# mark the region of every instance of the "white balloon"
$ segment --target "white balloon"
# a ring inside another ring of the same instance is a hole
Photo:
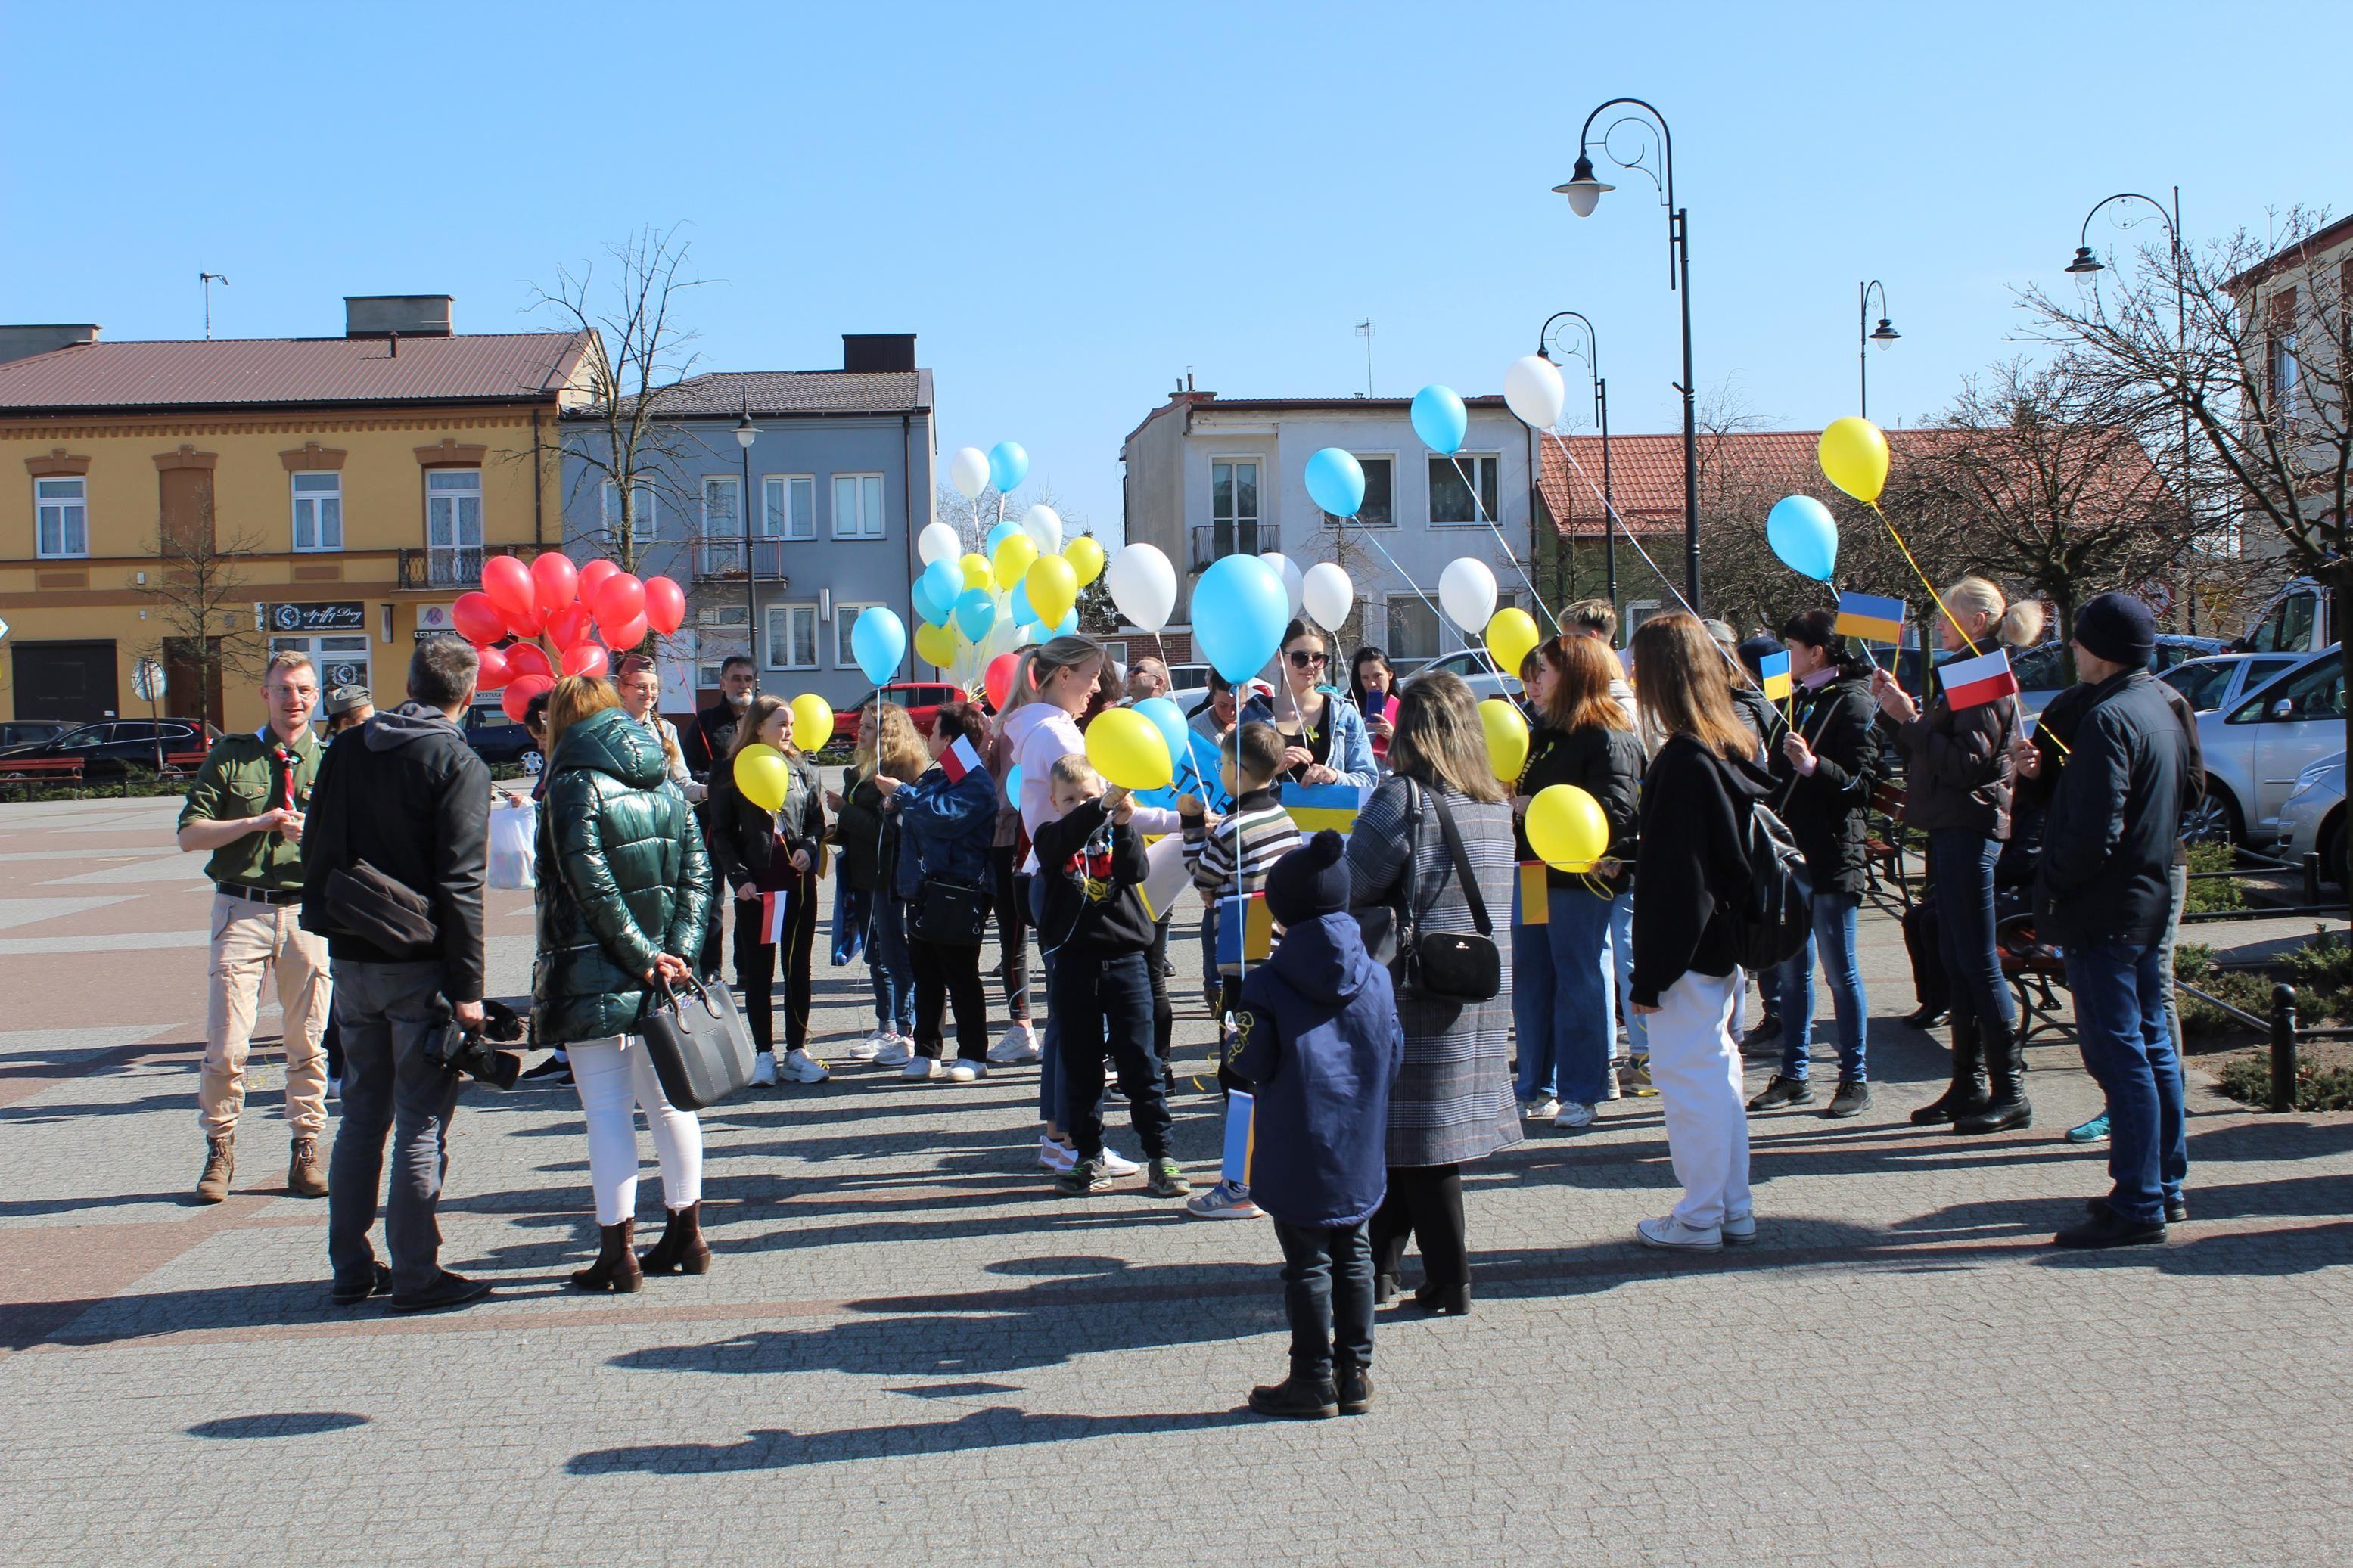
[[[1329,632],[1337,634],[1353,608],[1354,588],[1348,574],[1337,564],[1324,561],[1309,567],[1303,579],[1301,599],[1308,617]]]
[[[1298,617],[1303,607],[1303,579],[1300,569],[1285,556],[1277,552],[1264,552],[1260,558],[1274,571],[1283,583],[1289,601],[1289,613],[1293,619]]]
[[[961,543],[954,528],[946,523],[934,521],[923,529],[918,535],[917,549],[919,559],[926,565],[938,561],[956,562],[962,553]]]
[[[1040,503],[1030,506],[1021,518],[1020,526],[1037,546],[1040,555],[1059,554],[1063,547],[1063,523],[1057,510],[1050,505]]]
[[[1498,586],[1493,571],[1483,563],[1472,558],[1458,558],[1445,568],[1439,583],[1439,599],[1447,616],[1468,635],[1482,635],[1493,616]]]
[[[1542,355],[1528,355],[1514,361],[1506,370],[1503,394],[1511,411],[1526,424],[1538,430],[1550,430],[1557,425],[1566,403],[1566,388],[1559,370]]]
[[[1113,557],[1105,572],[1105,584],[1114,604],[1128,622],[1150,633],[1163,631],[1175,609],[1177,588],[1176,574],[1166,556],[1155,546],[1139,542],[1126,545]]]
[[[949,475],[951,486],[966,500],[976,499],[988,485],[990,477],[988,459],[986,452],[976,447],[966,447],[957,450],[951,458]]]

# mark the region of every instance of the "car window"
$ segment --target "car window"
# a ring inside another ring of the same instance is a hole
[[[2283,721],[2343,719],[2344,710],[2344,688],[2341,662],[2332,656],[2316,660],[2297,674],[2257,695],[2232,715],[2232,723],[2271,720],[2271,710],[2284,699],[2290,706]]]
[[[2057,688],[2064,683],[2063,647],[2056,643],[2042,645],[2012,657],[2012,674],[2022,690],[2037,690]]]
[[[2299,593],[2284,599],[2270,611],[2247,640],[2250,651],[2298,651],[2311,646],[2317,596],[2308,593]]]
[[[2294,658],[2272,657],[2247,659],[2247,669],[2242,689],[2251,691],[2293,667],[2295,662]]]
[[[1463,651],[1437,660],[1425,667],[1424,672],[1442,671],[1468,679],[1474,675],[1486,673],[1484,663],[1472,652]]]
[[[2218,706],[2231,674],[2231,666],[2189,663],[2177,666],[2159,678],[2175,688],[2193,710],[2203,710]]]
[[[69,746],[82,746],[100,744],[105,742],[115,726],[111,724],[94,724],[69,731],[60,739],[59,744]]]

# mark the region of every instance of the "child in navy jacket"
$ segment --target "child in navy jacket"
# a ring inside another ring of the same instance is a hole
[[[1250,1194],[1273,1222],[1283,1253],[1286,1309],[1293,1334],[1290,1376],[1282,1384],[1252,1389],[1250,1406],[1264,1415],[1303,1418],[1364,1413],[1370,1405],[1375,1275],[1366,1226],[1387,1193],[1385,1144],[1389,1091],[1403,1061],[1404,1041],[1388,972],[1367,953],[1348,907],[1349,879],[1341,836],[1326,829],[1275,863],[1265,884],[1270,914],[1284,933],[1271,958],[1244,977],[1235,1073],[1254,1086]]]

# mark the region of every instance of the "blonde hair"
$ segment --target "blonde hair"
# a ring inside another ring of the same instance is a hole
[[[862,760],[869,777],[878,771],[903,783],[914,782],[928,768],[931,760],[908,710],[894,704],[875,704],[874,751]],[[862,752],[867,745],[867,735],[861,731],[860,744]]]
[[[733,743],[730,750],[727,774],[732,780],[733,759],[751,745],[760,743],[759,735],[768,720],[780,710],[787,712],[784,747],[778,749],[792,754],[789,705],[783,698],[769,694],[764,694],[754,699],[738,722]]]
[[[565,730],[598,711],[617,708],[620,700],[613,683],[597,677],[568,676],[559,679],[550,693],[545,725],[544,753],[553,760]]]
[[[1967,627],[1956,625],[1968,642],[1992,637],[2011,647],[2031,647],[2041,639],[2046,617],[2040,601],[2024,600],[2011,605],[1997,584],[1973,574],[1959,580],[1943,591],[1942,598],[1957,622],[1963,617],[1983,617],[1987,629],[1971,635]]]
[[[1054,673],[1094,661],[1106,661],[1104,649],[1090,639],[1073,633],[1054,637],[1046,642],[1025,649],[1016,668],[1004,714],[1042,700],[1042,686]]]
[[[1082,785],[1092,782],[1100,782],[1101,776],[1082,752],[1071,752],[1057,757],[1050,767],[1049,780],[1050,787],[1060,784]]]
[[[1476,705],[1465,682],[1449,671],[1425,673],[1408,681],[1400,692],[1387,760],[1394,772],[1437,790],[1450,791],[1479,802],[1496,803],[1507,798],[1506,784],[1495,777]]]
[[[1755,756],[1757,741],[1733,711],[1725,653],[1697,618],[1687,612],[1674,611],[1650,617],[1634,634],[1631,646],[1638,675],[1637,699],[1646,722],[1663,735],[1689,735],[1710,751],[1727,760]]]

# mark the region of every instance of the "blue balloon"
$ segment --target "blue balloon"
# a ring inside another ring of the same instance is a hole
[[[985,548],[982,552],[993,560],[998,546],[1009,538],[1023,535],[1023,531],[1018,522],[1008,521],[1000,522],[993,527],[986,537]]]
[[[1223,786],[1220,754],[1217,741],[1187,727],[1189,767],[1184,771],[1195,785],[1193,792],[1199,795],[1209,809],[1223,813],[1229,808],[1229,797]]]
[[[1026,591],[1026,580],[1015,584],[1008,599],[1008,612],[1017,626],[1028,626],[1039,624],[1039,617],[1029,604]]]
[[[1834,576],[1838,549],[1838,531],[1834,518],[1822,503],[1807,495],[1791,495],[1777,502],[1769,511],[1766,527],[1768,544],[1777,557],[1799,574],[1828,584]]]
[[[1218,559],[1204,572],[1193,593],[1192,616],[1196,643],[1219,674],[1236,683],[1256,677],[1275,655],[1290,616],[1290,600],[1282,577],[1255,555],[1237,554]]]
[[[1048,635],[1053,637],[1061,637],[1074,634],[1078,628],[1078,615],[1074,606],[1060,621],[1049,630]]]
[[[956,623],[966,637],[976,644],[985,637],[995,624],[997,613],[994,601],[985,589],[968,587],[955,599],[953,609]]]
[[[1417,434],[1432,451],[1450,456],[1460,450],[1467,436],[1468,413],[1460,396],[1443,385],[1433,384],[1418,391],[1410,405],[1410,421]]]
[[[1167,746],[1176,773],[1180,781],[1187,775],[1189,752],[1187,721],[1182,711],[1171,698],[1156,697],[1134,703],[1134,710],[1149,719],[1161,734]]]
[[[1356,459],[1345,449],[1325,447],[1313,454],[1305,466],[1305,484],[1309,494],[1322,510],[1335,517],[1355,517],[1361,509],[1366,487],[1365,475]]]
[[[989,450],[988,458],[991,483],[1000,494],[1009,493],[1021,484],[1029,468],[1029,458],[1024,448],[1016,442],[1000,441]]]
[[[955,562],[942,560],[931,563],[917,578],[913,585],[912,595],[915,608],[927,624],[944,625],[963,588],[961,570]]]
[[[908,636],[904,625],[892,610],[884,606],[869,606],[859,613],[852,626],[851,647],[858,666],[871,684],[880,687],[887,683],[898,668],[907,647]]]
[[[1018,809],[1021,783],[1021,770],[1017,763],[1008,768],[1004,784],[1004,793],[1008,803]]]

